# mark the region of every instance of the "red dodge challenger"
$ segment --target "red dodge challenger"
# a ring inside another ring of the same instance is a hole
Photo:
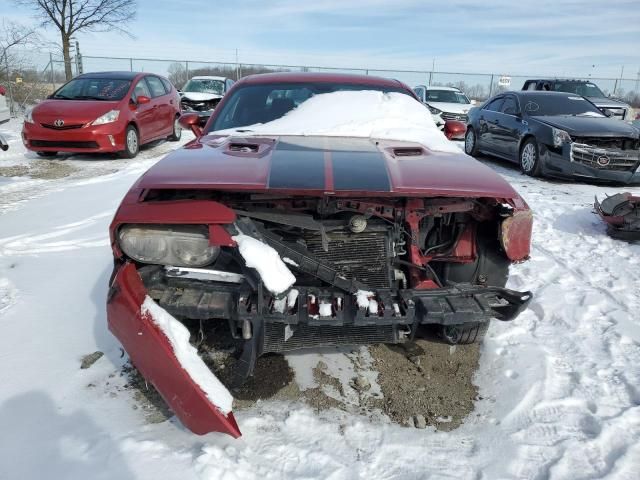
[[[181,131],[178,121],[180,113],[180,99],[177,91],[167,79],[158,75],[132,72],[95,72],[79,75],[61,87],[48,98],[26,113],[22,133],[23,142],[26,148],[44,157],[54,157],[58,152],[79,153],[120,153],[123,157],[132,158],[138,154],[141,145],[165,138],[176,141],[180,139]]]
[[[240,431],[231,412],[232,397],[226,387],[209,371],[188,339],[214,325],[234,339],[237,350],[232,385],[252,375],[257,358],[263,354],[324,346],[406,342],[434,330],[451,344],[480,342],[491,319],[512,320],[526,307],[533,294],[505,289],[510,264],[528,259],[533,216],[523,198],[502,178],[486,166],[461,152],[443,152],[419,142],[338,135],[278,135],[251,133],[262,125],[280,119],[320,93],[370,91],[412,103],[415,98],[410,88],[397,81],[366,76],[279,73],[247,77],[235,84],[208,118],[195,113],[183,115],[180,123],[196,132],[196,139],[157,163],[134,184],[121,204],[109,229],[115,262],[107,303],[109,327],[126,349],[134,365],[157,389],[183,423],[197,435],[217,431],[239,437]]]

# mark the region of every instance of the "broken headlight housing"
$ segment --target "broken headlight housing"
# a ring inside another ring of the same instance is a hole
[[[553,145],[555,147],[561,147],[565,143],[571,143],[572,140],[568,132],[564,131],[565,130],[557,129],[552,127]]]
[[[219,254],[220,248],[209,244],[208,231],[206,226],[201,225],[156,226],[150,225],[125,225],[118,230],[118,238],[119,246],[126,255],[139,262],[174,266],[195,267],[201,267],[212,263]]]

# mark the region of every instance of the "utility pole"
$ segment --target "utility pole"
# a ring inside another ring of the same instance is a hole
[[[235,51],[236,61],[236,81],[240,79],[240,74],[239,61],[239,57],[238,50],[237,47]]]

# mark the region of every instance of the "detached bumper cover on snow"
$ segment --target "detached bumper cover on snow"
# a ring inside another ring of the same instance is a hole
[[[633,196],[630,192],[625,192],[608,197],[600,203],[596,197],[594,206],[596,211],[608,225],[607,231],[610,236],[627,241],[640,240],[640,197]]]
[[[225,415],[215,406],[178,361],[169,341],[148,316],[142,314],[142,306],[147,294],[141,279],[133,264],[125,264],[117,273],[110,288],[107,306],[109,328],[120,341],[129,355],[133,364],[150,383],[152,383],[184,425],[197,435],[216,431],[226,433],[236,438],[242,435],[232,413]]]

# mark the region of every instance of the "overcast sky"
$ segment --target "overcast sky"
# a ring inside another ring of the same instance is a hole
[[[185,0],[180,1],[138,0],[138,16],[129,28],[136,38],[130,39],[121,35],[96,33],[78,35],[83,53],[87,55],[133,56],[220,61],[233,61],[238,48],[240,60],[247,63],[300,64],[324,66],[430,70],[434,57],[437,70],[455,72],[491,72],[509,74],[543,74],[618,77],[625,64],[625,77],[635,79],[640,67],[640,0],[484,0],[478,3],[468,0],[419,1],[413,0],[258,0],[217,1]],[[12,7],[5,17],[26,23],[31,21],[28,11],[21,7]],[[55,40],[55,31],[46,33]],[[1,0],[5,7],[11,0]]]

